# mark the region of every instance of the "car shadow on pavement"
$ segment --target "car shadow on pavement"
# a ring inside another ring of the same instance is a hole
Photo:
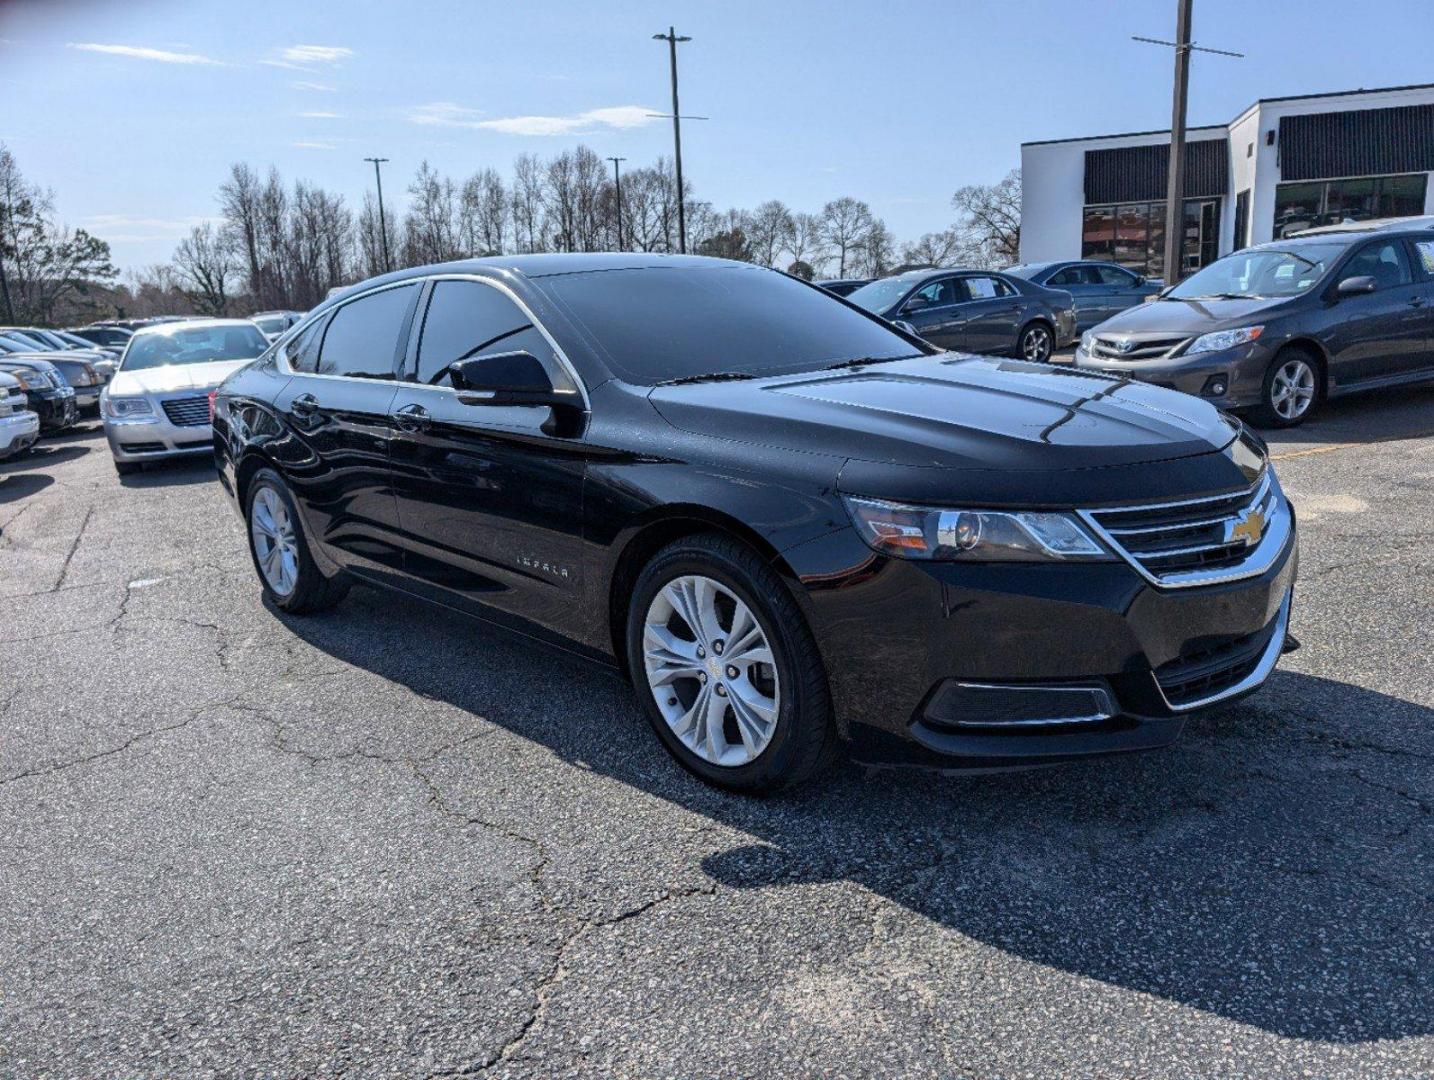
[[[1317,412],[1303,424],[1287,429],[1255,428],[1277,456],[1283,449],[1307,445],[1318,447],[1324,444],[1361,444],[1400,440],[1434,435],[1434,385],[1421,384],[1359,393],[1322,402]]]
[[[49,468],[82,457],[91,452],[91,447],[77,444],[61,445],[51,445],[47,442],[41,442],[23,453],[0,464],[0,475]]]
[[[146,464],[141,471],[119,477],[120,484],[127,488],[146,488],[191,485],[217,481],[217,473],[212,460],[208,457],[197,457],[190,459],[177,459]]]
[[[775,891],[817,882],[851,881],[973,941],[1041,965],[1217,1014],[1283,1037],[1347,1044],[1434,1032],[1434,964],[1430,964],[1429,755],[1410,749],[1400,736],[1434,729],[1434,710],[1356,686],[1282,671],[1262,693],[1212,717],[1192,721],[1183,741],[1170,750],[1018,774],[982,776],[841,768],[796,791],[764,800],[727,795],[690,778],[659,748],[627,686],[599,669],[417,601],[358,589],[330,616],[283,620],[298,636],[336,658],[475,715],[548,749],[579,772],[591,770],[757,839],[700,857],[703,874],[722,887]],[[935,955],[974,958],[958,938]]]
[[[0,471],[0,505],[5,504],[38,493],[54,483],[54,477],[45,474],[25,473],[14,475],[6,475]]]

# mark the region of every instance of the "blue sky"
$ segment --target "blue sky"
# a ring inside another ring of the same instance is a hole
[[[164,261],[191,223],[216,214],[215,193],[231,162],[240,159],[340,191],[357,203],[372,175],[364,155],[387,155],[386,190],[398,195],[423,157],[456,178],[488,165],[506,173],[518,152],[551,153],[580,142],[638,165],[671,150],[671,125],[642,115],[669,106],[666,46],[650,39],[672,22],[695,41],[681,47],[683,111],[712,118],[684,125],[684,165],[699,195],[725,209],[776,197],[801,210],[848,193],[867,200],[903,241],[950,223],[949,195],[962,184],[995,181],[1018,163],[1023,140],[1165,127],[1169,120],[1171,60],[1168,50],[1130,42],[1130,35],[1173,36],[1174,0],[1109,3],[1066,0],[942,1],[917,5],[791,0],[601,4],[566,0],[297,3],[293,0],[0,0],[0,134],[30,178],[55,189],[61,216],[110,240],[121,267]],[[1192,69],[1191,124],[1227,121],[1257,97],[1433,82],[1434,1],[1400,0],[1354,5],[1346,0],[1195,0],[1195,40],[1247,53],[1247,59],[1198,56]]]

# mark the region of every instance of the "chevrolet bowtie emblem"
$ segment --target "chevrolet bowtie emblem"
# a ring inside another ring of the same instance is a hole
[[[1251,509],[1244,512],[1236,519],[1225,524],[1225,543],[1232,543],[1242,540],[1247,548],[1256,545],[1262,538],[1266,523],[1265,515],[1258,509]]]

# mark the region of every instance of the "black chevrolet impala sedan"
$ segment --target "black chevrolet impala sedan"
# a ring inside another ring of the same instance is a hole
[[[398,589],[552,642],[623,670],[657,736],[684,766],[717,785],[758,792],[803,780],[843,748],[859,761],[992,769],[1167,745],[1192,713],[1258,689],[1286,646],[1297,559],[1294,516],[1259,440],[1204,401],[1141,383],[1031,363],[944,353],[854,305],[778,272],[706,258],[612,254],[499,257],[408,270],[368,281],[330,299],[214,394],[214,440],[220,476],[241,511],[262,589],[273,606],[296,615],[333,605],[355,581]]]

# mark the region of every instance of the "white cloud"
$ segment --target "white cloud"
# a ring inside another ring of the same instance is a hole
[[[315,119],[338,119],[342,118],[342,114],[333,111],[317,110],[302,111],[295,114],[298,118]]]
[[[219,219],[203,215],[173,218],[151,217],[127,214],[99,214],[80,219],[77,224],[98,237],[109,242],[139,242],[163,240],[178,240],[187,236],[193,227]]]
[[[80,43],[70,42],[67,47],[78,50],[181,65],[198,65],[223,66],[222,62],[200,54],[188,52],[178,52],[150,47],[95,43]]]
[[[259,61],[263,65],[301,71],[314,71],[323,66],[334,67],[357,55],[351,48],[339,46],[307,45],[296,45],[282,48],[275,57]]]
[[[587,133],[604,128],[621,130],[645,126],[653,121],[653,109],[633,105],[598,108],[567,116],[550,116],[532,115],[485,119],[480,111],[450,102],[436,102],[414,107],[409,114],[410,121],[416,124],[498,131],[502,133],[529,136],[556,136]]]
[[[314,140],[310,141],[294,141],[291,145],[297,148],[329,151],[337,149],[337,143],[325,140]]]
[[[335,92],[337,88],[332,85],[314,82],[304,81],[298,81],[291,83],[291,88],[302,91],[323,92],[329,93]]]

